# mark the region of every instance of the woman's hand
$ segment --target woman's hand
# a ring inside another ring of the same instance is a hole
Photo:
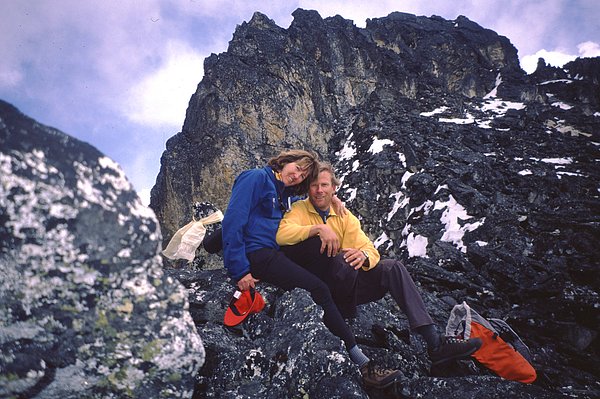
[[[254,278],[251,273],[248,273],[237,282],[237,285],[240,291],[245,291],[250,289],[251,288],[255,288],[255,284],[260,281],[259,280]]]
[[[332,198],[331,203],[334,210],[336,214],[342,216],[342,217],[346,216],[347,212],[347,210],[344,203],[336,196],[338,195],[333,195]]]

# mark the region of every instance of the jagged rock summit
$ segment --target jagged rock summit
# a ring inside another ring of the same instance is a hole
[[[324,19],[316,12],[298,9],[286,30],[259,12],[236,29],[227,52],[209,57],[205,62],[205,76],[192,97],[182,131],[168,141],[151,201],[166,238],[191,219],[193,203],[209,201],[224,211],[234,178],[242,170],[259,166],[284,147],[312,148],[334,164],[343,180],[339,194],[360,220],[384,256],[402,259],[424,293],[427,305],[437,323],[443,323],[455,303],[465,301],[485,316],[508,319],[531,347],[539,377],[535,385],[497,390],[498,379],[473,371],[469,377],[435,379],[425,360],[409,362],[418,354],[402,344],[403,316],[385,300],[365,310],[356,328],[370,354],[407,371],[406,390],[389,396],[430,397],[599,397],[598,329],[600,308],[597,241],[600,237],[599,159],[600,143],[600,59],[579,59],[558,69],[541,62],[535,74],[527,75],[519,66],[516,50],[508,40],[464,17],[449,20],[398,13],[368,21],[364,29],[338,16]],[[319,397],[366,397],[366,393],[334,349],[322,330],[291,345],[273,338],[288,323],[301,327],[304,319],[295,317],[288,294],[267,291],[273,311],[258,316],[237,334],[223,329],[221,322],[226,284],[222,270],[200,272],[185,283],[194,293],[192,312],[204,339],[209,359],[200,374],[197,396],[208,394],[275,397],[281,393]],[[294,374],[296,362],[302,362],[302,375]],[[306,366],[304,355],[312,357],[313,366]],[[310,354],[292,348],[306,347]]]
[[[7,102],[0,101],[0,354],[0,398],[111,398],[138,397],[158,398],[191,397],[194,389],[194,376],[204,361],[204,348],[188,311],[187,292],[179,282],[164,274],[158,252],[161,241],[159,226],[153,212],[143,205],[118,165],[91,146],[28,118]]]
[[[377,98],[387,106],[399,101],[413,104],[455,94],[460,96],[447,101],[462,102],[462,97],[483,96],[495,87],[498,74],[502,70],[505,77],[521,73],[516,50],[507,39],[461,16],[455,21],[396,13],[384,18],[369,20],[366,29],[358,29],[353,23],[338,16],[323,20],[317,12],[298,9],[294,13],[294,19],[287,31],[262,14],[256,12],[251,20],[238,26],[226,53],[212,55],[205,60],[204,78],[190,102],[182,132],[169,139],[162,161],[162,167],[151,197],[151,206],[156,212],[166,236],[170,236],[189,215],[189,200],[208,198],[222,209],[226,205],[232,183],[240,170],[254,167],[283,147],[312,147],[324,155],[339,150],[344,118],[355,118],[368,102]],[[501,93],[510,83],[499,88]]]

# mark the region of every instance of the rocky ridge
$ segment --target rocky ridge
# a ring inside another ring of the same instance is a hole
[[[210,198],[218,207],[225,207],[232,183],[239,170],[254,167],[283,148],[294,147],[312,148],[323,154],[332,153],[341,138],[337,121],[356,112],[374,94],[393,102],[395,97],[412,101],[420,97],[454,93],[469,97],[486,95],[494,86],[498,71],[521,73],[515,49],[507,39],[481,27],[463,16],[454,21],[395,13],[386,18],[369,20],[366,29],[358,29],[353,23],[338,16],[324,20],[316,12],[298,9],[294,14],[294,20],[287,30],[279,27],[265,15],[256,12],[251,21],[242,23],[235,32],[226,53],[212,55],[205,60],[203,81],[190,101],[182,131],[169,140],[161,161],[162,167],[151,197],[151,206],[157,214],[166,236],[171,235],[189,215],[189,200]]]
[[[598,377],[598,249],[600,213],[598,155],[600,143],[600,59],[579,59],[559,69],[546,66],[542,59],[535,74],[528,75],[520,69],[516,50],[507,39],[461,16],[454,21],[397,13],[368,21],[364,30],[340,17],[322,19],[316,12],[298,9],[289,28],[284,30],[260,12],[237,28],[227,52],[209,57],[205,63],[205,76],[192,97],[182,132],[169,139],[151,202],[167,238],[191,218],[193,202],[208,201],[224,210],[234,177],[243,169],[259,166],[282,148],[301,147],[314,149],[335,165],[344,181],[340,193],[385,256],[402,259],[422,289],[429,309],[437,323],[443,326],[453,304],[465,300],[485,316],[507,319],[530,345],[540,377],[534,386],[510,383],[485,374],[471,364],[459,365],[452,370],[432,370],[407,337],[405,319],[386,299],[362,310],[354,328],[372,357],[405,370],[408,379],[395,392],[365,392],[343,353],[323,328],[302,313],[319,311],[293,302],[306,300],[301,292],[283,293],[265,286],[270,308],[236,331],[225,330],[220,321],[229,289],[223,271],[168,270],[190,288],[191,311],[207,346],[207,366],[200,371],[196,396],[249,397],[258,392],[265,397],[307,394],[312,397],[418,397],[510,397],[598,397]],[[199,254],[195,265],[201,268],[220,264]]]

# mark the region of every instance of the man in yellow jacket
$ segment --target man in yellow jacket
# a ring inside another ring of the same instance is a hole
[[[341,313],[346,317],[355,317],[357,305],[371,302],[381,299],[388,291],[406,315],[411,329],[420,334],[427,343],[430,359],[434,365],[453,359],[467,357],[480,348],[481,340],[477,339],[463,340],[441,335],[426,309],[420,294],[405,266],[401,262],[389,259],[381,260],[379,253],[362,229],[359,220],[348,210],[345,215],[337,215],[331,207],[331,201],[339,184],[331,165],[321,163],[317,179],[311,182],[307,199],[295,202],[280,223],[276,239],[282,250],[289,258],[310,271],[326,282]]]

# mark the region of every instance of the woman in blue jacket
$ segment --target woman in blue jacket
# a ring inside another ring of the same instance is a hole
[[[251,263],[248,255],[262,249],[264,253],[278,252],[279,248],[275,239],[277,230],[284,213],[290,206],[292,197],[308,193],[308,182],[312,180],[318,161],[316,154],[301,150],[291,150],[281,153],[276,157],[269,160],[266,167],[243,171],[235,180],[230,199],[222,224],[223,252],[225,266],[230,277],[237,282],[238,288],[243,291],[255,286],[257,279],[253,277],[254,268],[251,268]]]
[[[235,180],[230,199],[222,224],[223,254],[226,269],[241,291],[253,288],[258,281],[262,280],[287,290],[298,288],[307,290],[316,304],[324,308],[323,322],[330,331],[343,340],[351,358],[360,367],[365,383],[378,387],[384,387],[394,382],[402,374],[397,370],[389,370],[373,367],[357,345],[355,337],[343,318],[334,302],[328,286],[316,276],[290,260],[280,251],[276,241],[276,233],[284,212],[290,208],[292,196],[307,194],[310,182],[317,178],[318,170],[318,160],[316,154],[301,150],[292,150],[280,153],[277,157],[270,159],[265,167],[242,172]]]

